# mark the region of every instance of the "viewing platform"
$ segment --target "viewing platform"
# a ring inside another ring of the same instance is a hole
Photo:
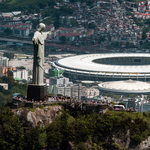
[[[21,99],[13,98],[12,100],[13,108],[22,107],[28,107],[33,108],[38,107],[40,108],[48,106],[57,105],[61,105],[66,109],[70,110],[71,112],[75,112],[80,111],[84,113],[88,113],[93,112],[102,114],[106,112],[108,110],[124,111],[129,112],[136,112],[135,110],[129,109],[127,110],[115,109],[112,107],[114,106],[109,103],[97,103],[86,101],[71,101],[70,99],[66,100],[53,100],[52,102],[52,100],[38,102],[27,101],[26,99]]]

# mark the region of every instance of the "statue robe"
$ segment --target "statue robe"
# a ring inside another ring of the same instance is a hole
[[[37,31],[34,34],[32,41],[33,41],[34,49],[34,55],[33,70],[33,84],[39,85],[43,85],[43,79],[44,67],[43,69],[44,61],[44,40],[46,40],[48,32],[43,32],[45,33]]]

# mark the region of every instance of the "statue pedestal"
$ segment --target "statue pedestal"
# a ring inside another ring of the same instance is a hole
[[[27,100],[42,101],[47,100],[47,86],[45,85],[40,85],[30,84],[29,86],[28,84],[27,96]]]

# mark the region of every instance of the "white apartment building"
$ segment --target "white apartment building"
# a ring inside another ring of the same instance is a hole
[[[9,58],[5,57],[0,57],[0,67],[4,67],[9,66]]]
[[[59,85],[69,84],[69,78],[63,77],[59,76],[61,77],[50,77],[49,80],[49,84],[50,86],[54,85],[58,85],[61,84]]]
[[[86,90],[86,96],[87,98],[91,98],[98,97],[100,93],[99,89],[93,88],[89,88],[87,89]]]
[[[8,90],[8,84],[6,83],[0,83],[0,87],[1,86],[6,90]]]
[[[87,95],[85,94],[86,88],[85,86],[79,86],[71,84],[67,85],[68,86],[64,85],[54,85],[50,87],[49,93],[52,93],[57,95],[58,94],[62,94],[60,95],[76,98],[77,100],[81,100],[81,97]]]
[[[66,96],[71,97],[71,87],[67,87],[63,86],[64,87],[57,87],[57,94],[60,94]]]
[[[19,69],[21,70],[15,70],[11,71],[13,72],[13,77],[15,78],[19,78],[24,79],[28,81],[28,71],[24,69]]]
[[[49,80],[49,93],[52,93],[57,95],[58,94],[62,94],[60,95],[76,98],[77,100],[81,100],[81,97],[84,96],[85,96],[85,92],[86,88],[85,86],[77,85],[75,85],[71,82],[69,82],[69,78],[64,77],[60,76],[61,77],[50,77]]]

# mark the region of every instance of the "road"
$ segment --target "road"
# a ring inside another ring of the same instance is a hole
[[[14,42],[17,43],[29,44],[33,44],[32,41],[19,40],[15,39],[5,38],[1,38],[0,36],[0,41]]]

